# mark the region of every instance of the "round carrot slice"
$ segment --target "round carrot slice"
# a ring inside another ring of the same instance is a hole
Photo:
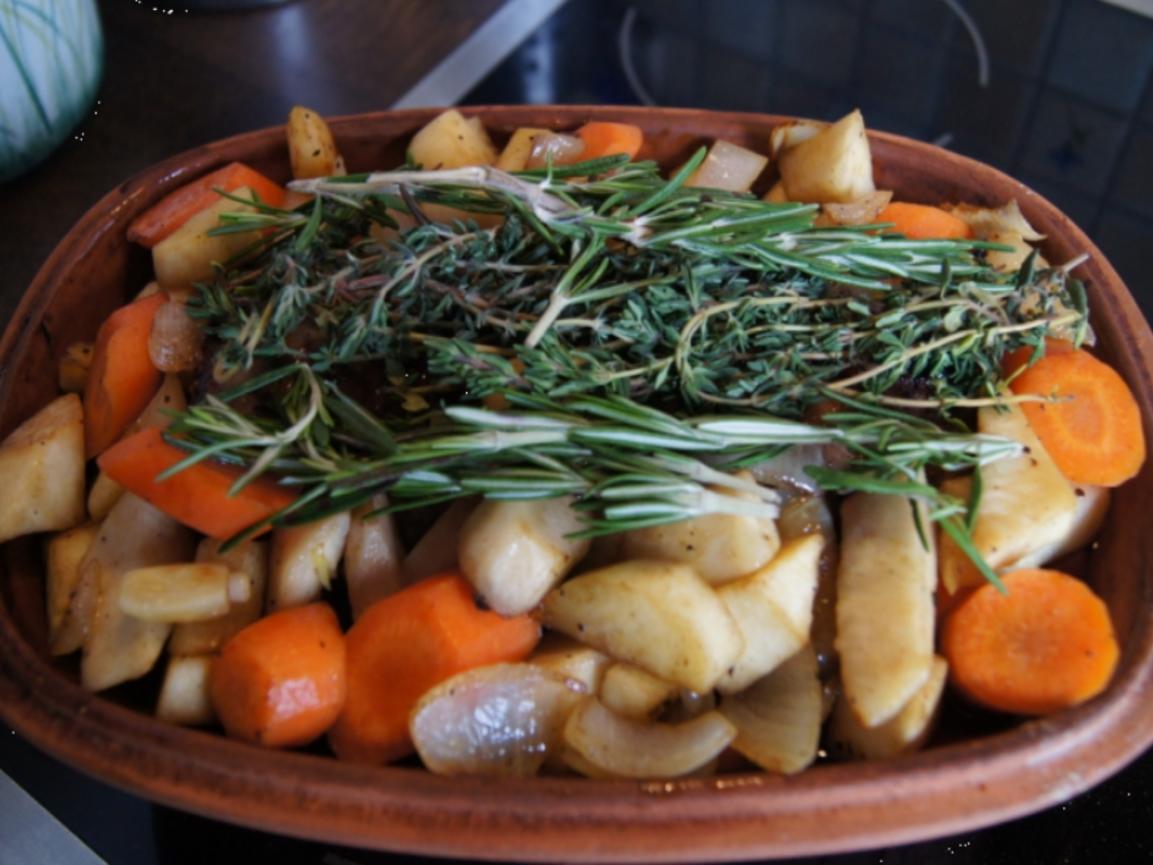
[[[963,599],[946,618],[942,632],[942,651],[950,666],[950,678],[955,687],[971,701],[991,709],[1018,714],[1044,714],[1084,702],[1104,690],[1116,666],[1119,650],[1107,608],[1086,584],[1062,572],[1044,569],[1025,569],[1003,576],[1007,595],[988,583]]]

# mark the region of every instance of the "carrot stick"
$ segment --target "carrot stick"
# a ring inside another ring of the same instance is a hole
[[[580,160],[588,160],[626,153],[630,159],[635,158],[643,143],[643,131],[635,125],[620,123],[594,121],[585,124],[576,131],[577,136],[584,142],[584,148],[580,155]]]
[[[227,539],[270,516],[296,500],[297,492],[260,477],[249,483],[235,495],[229,495],[230,488],[240,476],[240,472],[213,462],[203,461],[180,471],[163,481],[157,480],[157,476],[187,457],[188,453],[166,442],[159,428],[149,427],[124,438],[98,458],[98,466],[110,478],[178,521],[216,539]]]
[[[338,716],[346,695],[345,641],[335,614],[327,604],[319,603],[279,611],[248,625],[228,640],[211,666],[209,687],[212,705],[229,736],[274,748],[302,746],[322,735]]]
[[[254,169],[240,162],[233,162],[177,189],[170,193],[134,220],[128,228],[128,240],[150,248],[173,233],[193,215],[219,200],[219,189],[227,193],[245,186],[256,193],[262,202],[275,207],[283,206],[285,189]]]
[[[892,231],[902,234],[911,239],[960,239],[973,237],[973,233],[968,224],[958,217],[938,207],[928,205],[905,202],[891,202],[877,214],[875,221],[879,223],[893,223]]]
[[[84,394],[86,452],[89,457],[99,454],[115,442],[147,405],[160,384],[162,375],[152,362],[149,351],[149,339],[156,312],[168,299],[165,294],[157,292],[114,311],[103,323],[98,332]]]
[[[1010,388],[1015,394],[1054,397],[1057,402],[1026,402],[1021,405],[1034,431],[1063,474],[1074,483],[1115,487],[1136,475],[1144,462],[1146,449],[1140,410],[1132,392],[1116,371],[1084,350],[1078,350],[1046,355],[1011,381]]]
[[[540,638],[539,623],[525,615],[509,618],[477,608],[471,586],[458,575],[449,571],[422,581],[370,605],[347,633],[348,695],[342,714],[329,732],[329,743],[339,758],[362,763],[382,763],[401,758],[412,751],[408,717],[421,696],[433,686],[461,671],[494,663],[516,661],[527,657]]]
[[[1003,594],[991,585],[982,586],[963,599],[945,619],[942,634],[942,650],[948,662],[952,682],[965,697],[990,709],[1019,714],[1044,714],[1081,703],[1103,691],[1110,679],[1120,653],[1106,606],[1084,583],[1066,574],[1047,569],[1025,569],[1002,576],[1008,594]]]

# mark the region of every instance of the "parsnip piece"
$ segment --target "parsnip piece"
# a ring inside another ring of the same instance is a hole
[[[249,540],[231,548],[226,553],[219,552],[222,542],[214,539],[203,539],[197,548],[195,560],[201,563],[214,563],[227,567],[231,580],[242,574],[248,585],[247,600],[237,601],[230,598],[230,607],[224,615],[204,621],[179,624],[173,630],[168,650],[176,655],[193,655],[215,653],[234,634],[260,617],[263,608],[268,571],[268,550],[265,541]]]
[[[491,665],[469,670],[440,683],[422,697],[412,712],[410,726],[413,742],[425,766],[434,773],[446,775],[482,775],[498,777],[523,777],[534,776],[559,743],[566,719],[583,697],[581,691],[571,687],[565,680],[529,663]]]
[[[272,533],[268,590],[268,608],[274,610],[305,605],[319,598],[324,588],[328,587],[337,570],[352,520],[348,512],[340,512],[313,522],[301,525],[274,529]]]
[[[651,560],[635,560],[582,574],[565,582],[546,596],[543,609],[543,624],[601,650],[619,660],[628,661],[667,681],[700,692],[711,690],[740,655],[744,645],[735,622],[709,584],[704,581],[688,566]]]
[[[923,541],[915,524],[913,507],[922,507],[905,497],[896,495],[857,493],[848,497],[841,506],[842,534],[837,586],[837,641],[845,696],[862,725],[874,727],[894,717],[929,677],[934,653],[934,593],[938,571],[929,518],[922,512],[919,519],[927,532]]]
[[[672,523],[637,529],[624,533],[623,551],[624,557],[636,559],[657,559],[689,565],[703,578],[712,584],[720,584],[754,572],[769,562],[778,551],[781,542],[773,519],[735,514],[717,513]]]
[[[99,470],[88,492],[87,509],[89,516],[92,520],[98,521],[104,519],[120,497],[125,491],[123,487],[103,472]]]
[[[222,564],[198,563],[180,563],[136,568],[124,574],[119,599],[120,608],[125,614],[147,621],[175,623],[199,621],[220,616],[227,612],[230,606],[229,589],[230,570]]]
[[[539,136],[550,134],[550,130],[530,127],[523,127],[517,129],[510,138],[496,162],[496,167],[504,171],[511,172],[521,171],[525,169],[535,141]]]
[[[473,586],[486,605],[502,615],[513,616],[531,611],[588,551],[589,540],[568,537],[583,528],[570,499],[566,497],[535,501],[512,501],[484,500],[469,516],[462,526],[458,546],[458,559],[462,573]]]
[[[227,198],[222,199],[196,214],[169,236],[155,245],[152,250],[153,267],[159,285],[166,290],[182,290],[211,277],[214,263],[225,263],[257,240],[257,236],[248,232],[243,232],[210,236],[207,232],[219,226],[221,213],[252,212],[255,208]],[[256,195],[246,186],[234,190],[231,194],[241,199],[254,200]]]
[[[565,635],[547,632],[528,662],[533,664],[580,687],[585,693],[594,694],[598,692],[605,672],[613,662],[608,656],[598,650],[580,643]]]
[[[793,774],[807,768],[817,756],[823,718],[822,701],[822,687],[819,679],[816,655],[810,647],[805,647],[741,693],[727,696],[722,701],[718,711],[738,730],[731,747],[765,771]]]
[[[814,137],[824,128],[824,124],[801,120],[783,123],[774,127],[770,134],[769,141],[769,155],[774,159],[778,158],[780,153]]]
[[[718,189],[736,192],[745,192],[750,189],[768,164],[768,157],[724,140],[716,140],[709,149],[704,160],[694,173],[685,181],[685,186]]]
[[[352,614],[355,619],[374,602],[394,593],[405,585],[402,574],[404,552],[392,515],[388,513],[373,513],[387,506],[387,498],[380,494],[353,511],[345,543],[343,566]]]
[[[855,201],[875,191],[871,153],[863,118],[859,110],[855,110],[840,120],[820,130],[817,134],[781,151],[778,158],[781,179],[789,200],[822,203]]]
[[[479,118],[466,119],[457,109],[450,109],[437,116],[413,136],[409,146],[409,154],[412,161],[427,170],[449,169],[477,165],[491,165],[497,160],[497,153]]]
[[[864,759],[884,759],[919,750],[930,734],[947,678],[948,663],[939,656],[933,659],[929,677],[895,716],[886,722],[871,728],[863,726],[843,699],[836,703],[829,721],[828,736],[836,750],[845,754]]]
[[[4,494],[0,499],[0,541],[36,532],[70,529],[85,520],[85,466],[83,416],[80,398],[75,394],[65,394],[49,403],[10,433],[0,446],[0,481]]]
[[[96,523],[87,523],[51,537],[45,545],[46,577],[46,602],[48,615],[49,641],[50,650],[53,655],[65,655],[80,649],[87,626],[78,607],[73,609],[73,603],[80,581],[80,566],[98,531]]]
[[[212,659],[211,655],[173,655],[168,661],[156,708],[156,714],[159,719],[171,723],[189,726],[204,726],[214,723],[216,718],[210,698],[209,681]]]
[[[673,699],[679,690],[673,685],[632,664],[618,662],[613,664],[605,671],[598,696],[606,708],[624,717],[640,720],[651,720],[662,706]]]
[[[306,179],[333,176],[337,173],[339,155],[330,127],[320,114],[302,106],[294,106],[289,113],[286,128],[288,150],[294,179]]]
[[[598,771],[614,777],[639,778],[671,778],[689,774],[708,764],[726,748],[736,735],[736,729],[717,711],[708,712],[691,721],[675,725],[637,721],[615,714],[594,698],[587,698],[570,714],[564,728],[564,744]]]
[[[737,693],[774,669],[808,644],[815,596],[818,582],[820,559],[825,540],[818,534],[808,534],[797,538],[784,546],[773,560],[752,575],[719,586],[716,593],[736,622],[744,643],[743,652],[716,685],[722,693]]]
[[[466,519],[479,503],[480,499],[471,497],[456,500],[443,512],[414,545],[404,560],[402,570],[405,583],[412,583],[457,566],[460,531]]]
[[[101,690],[143,675],[150,670],[160,654],[171,628],[167,623],[147,622],[125,614],[119,605],[124,575],[135,568],[186,561],[192,557],[194,543],[191,531],[131,493],[125,493],[110,512],[81,565],[82,580],[93,580],[95,600],[90,629],[86,636],[81,667],[81,681],[88,690]]]

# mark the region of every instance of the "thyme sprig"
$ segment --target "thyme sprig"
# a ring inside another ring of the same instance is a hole
[[[245,466],[244,482],[265,470],[307,490],[305,501],[283,520],[303,520],[357,504],[386,489],[396,510],[474,494],[510,498],[575,495],[592,535],[729,510],[775,514],[776,501],[730,473],[796,443],[839,444],[849,455],[847,466],[813,473],[829,489],[901,490],[933,499],[935,516],[965,537],[965,504],[946,498],[920,480],[926,467],[958,471],[1016,451],[1016,444],[969,433],[961,416],[967,408],[1002,401],[999,367],[1004,352],[1054,334],[1083,335],[1086,317],[1083,291],[1066,269],[1039,269],[1031,259],[1018,274],[995,273],[984,265],[985,242],[908,240],[875,226],[819,228],[814,205],[770,204],[747,195],[685,187],[700,153],[668,182],[654,164],[614,159],[513,175],[490,168],[387,172],[295,183],[316,198],[300,210],[231,215],[225,230],[261,229],[260,242],[203,288],[193,308],[216,345],[214,369],[234,387],[193,405],[170,433],[196,460],[212,457]],[[824,405],[821,423],[808,421]]]

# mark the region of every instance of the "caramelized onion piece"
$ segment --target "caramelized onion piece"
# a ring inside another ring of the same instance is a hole
[[[578,162],[584,149],[585,145],[581,139],[575,136],[558,133],[539,135],[534,138],[532,148],[525,165],[526,169],[542,168],[548,164],[561,165]]]

